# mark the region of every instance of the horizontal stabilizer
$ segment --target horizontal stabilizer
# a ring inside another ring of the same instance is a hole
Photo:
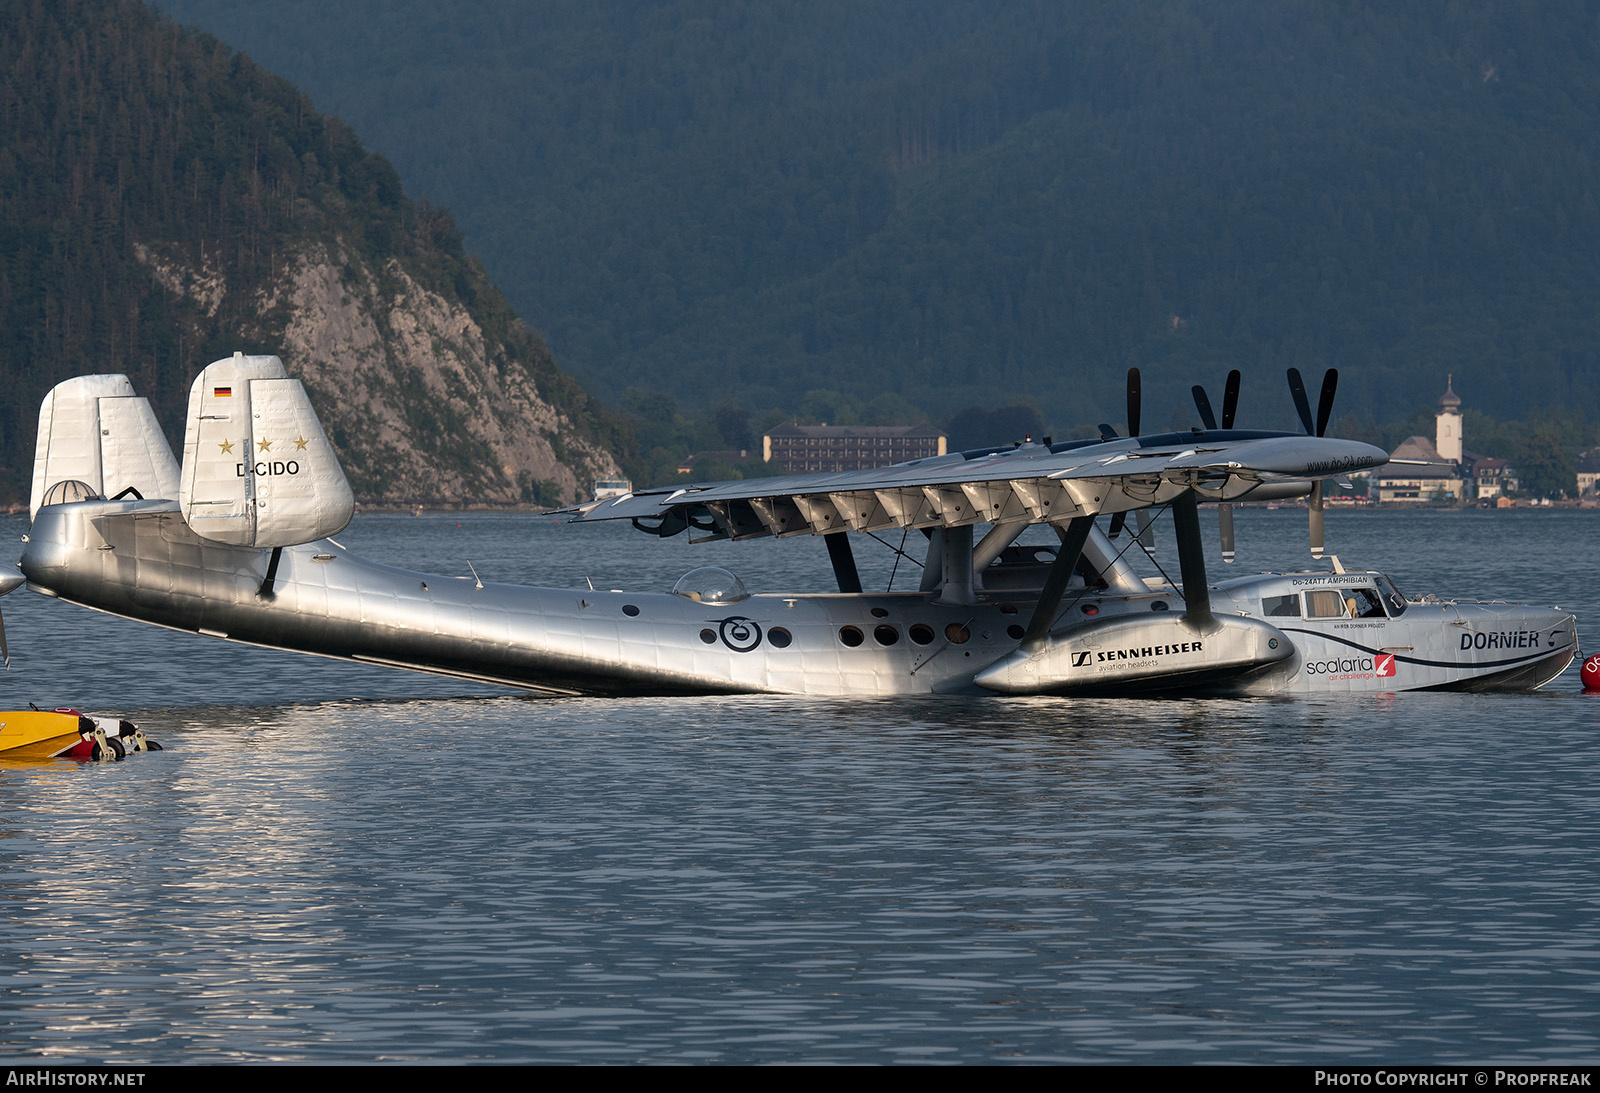
[[[253,547],[282,547],[309,542],[337,533],[347,525],[354,511],[353,493],[299,379],[290,379],[278,357],[236,355],[209,365],[195,380],[190,393],[179,499],[184,518],[196,535],[216,542]]]
[[[147,399],[135,396],[130,382],[124,374],[80,376],[53,387],[41,403],[29,513],[36,516],[51,486],[70,479],[86,483],[99,496],[112,497],[132,488],[145,499],[176,497],[180,469]]]

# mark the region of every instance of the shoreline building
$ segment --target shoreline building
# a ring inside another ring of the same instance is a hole
[[[786,424],[775,428],[762,437],[762,457],[764,462],[777,463],[784,473],[807,473],[863,470],[947,453],[947,437],[931,423],[906,426],[842,426]]]
[[[1580,454],[1577,466],[1576,482],[1580,497],[1593,497],[1600,492],[1600,448],[1592,448]]]
[[[1447,379],[1447,389],[1439,399],[1435,437],[1431,442],[1423,436],[1410,436],[1391,453],[1391,459],[1426,461],[1425,465],[1386,464],[1374,473],[1376,500],[1382,503],[1427,503],[1464,500],[1470,466],[1476,459],[1465,451],[1460,398],[1453,392],[1453,375]]]

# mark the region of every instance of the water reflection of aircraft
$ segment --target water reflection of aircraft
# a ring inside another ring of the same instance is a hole
[[[1221,427],[1197,388],[1203,430],[1120,437],[1107,425],[1097,441],[1021,444],[874,469],[641,491],[584,507],[577,520],[626,519],[655,536],[687,533],[696,539],[822,536],[838,583],[838,593],[751,595],[733,574],[713,566],[689,572],[669,594],[516,587],[419,573],[361,560],[331,541],[353,513],[352,493],[301,386],[275,358],[236,355],[205,368],[191,388],[182,464],[174,458],[148,405],[122,376],[86,376],[58,385],[43,402],[23,573],[34,590],[105,611],[211,637],[565,694],[758,692],[876,695],[930,692],[1033,694],[1184,690],[1246,694],[1537,687],[1561,672],[1577,651],[1574,617],[1558,610],[1406,599],[1382,573],[1331,570],[1207,582],[1196,504],[1311,495],[1313,554],[1321,553],[1321,480],[1383,465],[1388,455],[1372,445],[1323,437],[1335,387],[1330,372],[1315,423],[1297,373],[1290,380],[1306,434],[1233,429],[1238,375],[1230,375]],[[863,591],[849,535],[892,530],[926,548],[916,591]],[[1115,544],[1130,511],[1147,537],[1146,515],[1169,511],[1178,543],[1179,579],[1138,577]],[[1055,529],[1057,546],[1017,546],[1018,535],[1035,523]],[[1130,374],[1130,434],[1138,434],[1137,373]],[[1232,553],[1231,519],[1223,519],[1224,549]]]

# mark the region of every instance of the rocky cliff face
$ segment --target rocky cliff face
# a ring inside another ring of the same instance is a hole
[[[387,499],[471,498],[499,502],[563,503],[587,495],[593,478],[618,474],[615,458],[541,393],[538,380],[515,348],[488,336],[466,307],[426,288],[393,258],[377,271],[352,263],[346,253],[312,245],[290,262],[274,284],[261,293],[260,310],[270,330],[282,330],[276,351],[309,387],[358,491]]]
[[[256,289],[248,309],[256,317],[240,331],[238,350],[279,355],[292,374],[304,380],[359,498],[379,502],[470,501],[556,505],[587,497],[594,478],[619,474],[615,454],[596,438],[591,422],[576,421],[540,388],[540,379],[555,382],[569,403],[571,383],[557,373],[537,337],[518,322],[510,340],[490,336],[465,305],[423,285],[393,257],[375,270],[352,258],[343,247],[309,244],[283,261],[267,286]],[[160,258],[151,248],[140,247],[139,256],[157,282],[180,300],[198,327],[208,326],[229,288],[218,270],[187,268],[179,258]]]
[[[616,473],[615,456],[631,443],[625,428],[558,369],[539,337],[520,321],[463,244],[447,211],[406,198],[395,171],[335,118],[320,115],[298,90],[207,36],[182,29],[140,4],[119,0],[50,0],[0,17],[0,99],[11,105],[0,145],[0,239],[7,240],[0,292],[0,500],[27,495],[38,401],[52,385],[73,375],[124,372],[155,408],[170,436],[182,437],[186,393],[197,368],[236,351],[277,354],[306,385],[359,497],[373,502],[475,501],[555,505],[587,496],[593,478]]]

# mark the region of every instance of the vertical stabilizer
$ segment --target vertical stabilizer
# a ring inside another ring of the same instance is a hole
[[[189,401],[179,499],[184,518],[194,532],[204,538],[237,546],[278,547],[309,542],[336,533],[347,525],[353,513],[353,494],[300,381],[288,377],[278,357],[236,355],[209,365],[194,381]]]
[[[82,480],[102,496],[114,496],[132,487],[144,498],[174,498],[178,491],[179,467],[147,400],[134,395],[131,383],[124,374],[80,376],[56,385],[41,403],[29,512],[35,516],[49,487],[64,480]]]

